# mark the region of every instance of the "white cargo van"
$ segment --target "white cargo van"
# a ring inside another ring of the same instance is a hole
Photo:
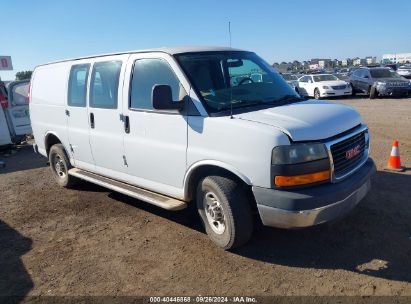
[[[325,101],[308,101],[301,98],[271,66],[254,53],[230,48],[189,47],[136,51],[67,60],[38,66],[32,75],[30,111],[36,151],[49,158],[52,172],[60,186],[71,187],[79,179],[95,183],[169,210],[179,210],[192,203],[196,204],[208,235],[219,246],[225,249],[237,247],[247,242],[252,235],[254,214],[258,213],[263,225],[286,228],[307,227],[340,218],[356,206],[370,189],[370,177],[376,167],[369,157],[369,134],[358,113],[350,107]],[[256,82],[255,74],[261,74]]]

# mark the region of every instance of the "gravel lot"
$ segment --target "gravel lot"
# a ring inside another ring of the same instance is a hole
[[[371,155],[377,163],[378,171],[373,180],[373,190],[348,217],[337,223],[296,231],[288,231],[257,226],[253,239],[247,246],[234,252],[225,252],[215,247],[204,233],[196,214],[191,210],[169,212],[85,182],[74,190],[58,188],[46,166],[46,160],[32,153],[31,146],[22,146],[14,155],[0,157],[7,162],[6,168],[0,170],[0,295],[36,296],[41,295],[203,295],[411,295],[411,170],[404,173],[391,173],[383,170],[390,152],[393,139],[399,139],[402,164],[411,168],[411,99],[381,99],[373,100],[357,97],[353,99],[335,99],[358,109],[371,130]]]

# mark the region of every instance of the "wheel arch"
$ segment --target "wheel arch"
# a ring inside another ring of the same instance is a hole
[[[252,181],[246,175],[242,174],[239,170],[232,166],[228,164],[218,161],[201,161],[192,165],[187,171],[184,180],[184,196],[186,201],[194,200],[196,190],[196,186],[201,178],[210,175],[215,174],[219,174],[229,176],[239,181],[248,186],[252,186]]]
[[[66,147],[60,139],[58,135],[54,132],[50,132],[52,131],[48,132],[47,132],[45,136],[44,143],[47,156],[48,158],[51,147],[56,144],[62,144],[64,149],[68,156],[70,155]]]

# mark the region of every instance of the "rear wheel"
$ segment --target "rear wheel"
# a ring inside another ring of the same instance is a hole
[[[78,180],[74,177],[69,175],[68,172],[72,167],[62,144],[56,144],[51,147],[49,154],[49,161],[51,170],[58,184],[63,187],[70,188],[74,186]]]
[[[321,95],[319,89],[317,88],[315,88],[314,93],[314,98],[318,100],[321,99]]]
[[[197,188],[196,200],[198,211],[205,227],[206,232],[211,240],[220,247],[226,250],[235,248],[244,245],[251,237],[253,229],[253,218],[251,209],[247,198],[247,194],[241,184],[227,177],[221,176],[209,176],[202,179]]]

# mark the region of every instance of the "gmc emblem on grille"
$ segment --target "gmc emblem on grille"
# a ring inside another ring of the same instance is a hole
[[[358,155],[359,153],[360,155],[360,145],[357,145],[357,146],[351,149],[346,151],[345,154],[345,158],[348,160]]]

